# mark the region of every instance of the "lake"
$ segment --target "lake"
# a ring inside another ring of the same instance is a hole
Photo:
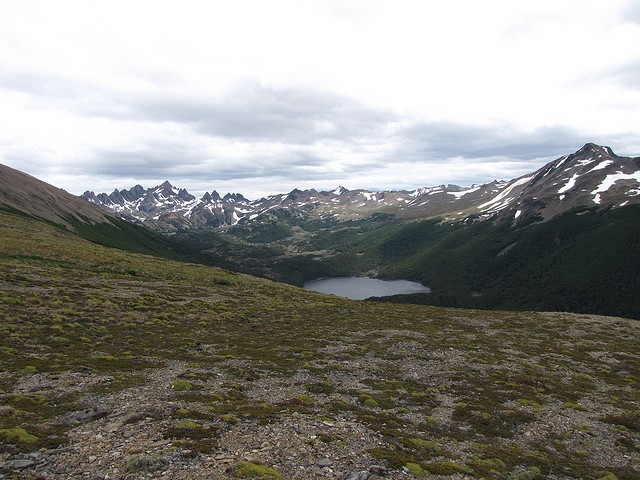
[[[429,293],[430,289],[419,283],[405,280],[396,280],[388,281],[363,277],[336,277],[313,280],[305,283],[303,287],[307,290],[323,293],[331,294],[356,300],[362,300],[371,297],[378,297],[404,294]]]

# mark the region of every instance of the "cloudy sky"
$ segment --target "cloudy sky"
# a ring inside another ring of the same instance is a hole
[[[590,141],[611,146],[619,155],[640,156],[640,3],[636,0],[295,0],[172,1],[0,0],[0,161],[76,194],[159,184],[166,179],[197,194],[209,190],[240,192],[251,198],[303,188],[331,189],[340,184],[348,188],[397,189],[452,183],[463,185],[519,176]]]

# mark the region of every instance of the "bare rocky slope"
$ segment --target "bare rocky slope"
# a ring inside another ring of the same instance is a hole
[[[71,194],[24,173],[0,164],[0,206],[11,208],[29,215],[61,225],[71,229],[73,220],[83,223],[108,223],[114,216],[97,209]]]

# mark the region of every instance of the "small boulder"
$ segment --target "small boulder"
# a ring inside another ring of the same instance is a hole
[[[104,409],[100,407],[96,407],[77,411],[67,414],[64,418],[64,423],[71,425],[77,423],[87,423],[107,416],[109,412]]]
[[[377,465],[374,465],[369,468],[369,473],[380,476],[384,476],[388,473],[385,467]]]
[[[368,480],[370,477],[370,473],[367,471],[359,471],[361,472],[357,472],[349,474],[343,477],[343,480]]]
[[[22,469],[29,468],[35,465],[35,462],[31,460],[27,459],[15,459],[15,460],[8,462],[7,466],[11,468],[18,469]]]

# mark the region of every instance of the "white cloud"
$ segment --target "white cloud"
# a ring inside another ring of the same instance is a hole
[[[602,142],[631,155],[640,144],[640,92],[635,74],[640,57],[640,24],[633,0],[446,1],[392,0],[360,1],[183,1],[90,2],[75,0],[15,2],[0,0],[0,161],[80,194],[84,189],[109,190],[168,179],[193,191],[233,189],[251,196],[300,187],[332,188],[339,182],[350,188],[409,188],[439,183],[470,183],[517,176],[535,168],[548,157],[560,156],[588,141]]]

